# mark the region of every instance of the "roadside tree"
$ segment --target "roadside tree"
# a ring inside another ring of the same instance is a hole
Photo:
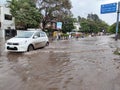
[[[74,22],[76,22],[76,19],[71,17],[67,17],[69,18],[65,18],[65,21],[64,19],[62,29],[63,33],[70,32],[75,28],[74,26]]]
[[[37,7],[38,7],[40,12],[42,13],[43,17],[41,21],[42,23],[42,25],[43,31],[48,23],[60,21],[63,22],[66,17],[71,16],[71,11],[70,10],[72,6],[71,7],[71,3],[70,0],[36,0]]]
[[[8,3],[8,7],[10,7],[10,11],[13,17],[15,17],[16,30],[17,29],[24,29],[31,28],[35,28],[39,27],[40,23],[40,20],[42,16],[38,9],[36,7],[36,3],[34,1],[30,0],[9,0],[7,1]]]
[[[109,33],[115,34],[116,32],[116,23],[112,24],[109,28]],[[120,24],[119,22],[119,27],[118,34],[120,34]]]
[[[81,30],[79,30],[85,33],[97,33],[102,31],[103,29],[107,31],[109,26],[109,25],[102,20],[95,14],[88,14],[87,18],[80,18],[82,17],[78,16],[78,21],[79,21],[81,26]]]

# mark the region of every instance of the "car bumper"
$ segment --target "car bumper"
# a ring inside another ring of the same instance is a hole
[[[26,46],[22,45],[6,45],[5,48],[6,51],[15,52],[23,52],[27,51],[27,50]]]

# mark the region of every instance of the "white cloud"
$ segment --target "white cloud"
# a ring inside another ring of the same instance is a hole
[[[112,3],[120,1],[118,0],[104,0],[101,2],[106,3]]]
[[[7,0],[0,0],[0,4],[4,4],[6,1]]]
[[[111,3],[118,2],[118,0],[91,0],[93,1],[89,0],[71,0],[73,8],[71,10],[76,18],[77,16],[86,17],[87,17],[87,14],[93,13],[98,15],[100,18],[106,22],[111,25],[112,24],[115,22],[116,22],[116,17],[117,19],[116,13],[102,14],[100,12],[100,8],[102,4],[106,4]]]

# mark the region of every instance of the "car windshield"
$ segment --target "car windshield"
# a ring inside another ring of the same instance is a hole
[[[27,31],[23,32],[25,31],[21,32],[15,37],[18,38],[30,38],[33,34],[35,32],[25,32]]]

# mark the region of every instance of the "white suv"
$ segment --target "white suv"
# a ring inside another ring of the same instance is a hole
[[[36,31],[38,30],[34,31],[36,30],[33,30],[29,31],[22,31],[18,33],[18,35],[6,41],[5,48],[7,51],[16,52],[22,52],[29,51],[42,47],[48,46],[49,44],[49,40],[45,32],[41,31]]]

